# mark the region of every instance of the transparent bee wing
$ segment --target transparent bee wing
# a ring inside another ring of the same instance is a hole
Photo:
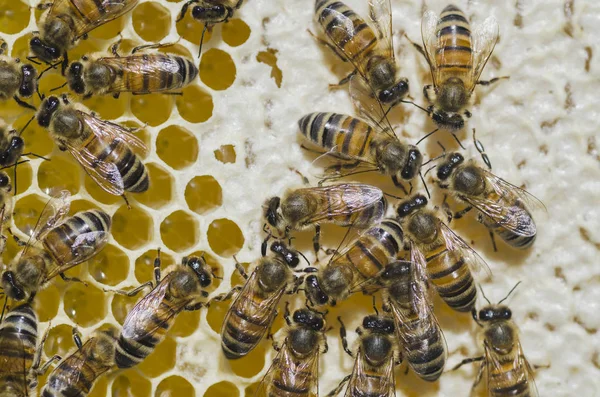
[[[421,30],[422,38],[426,59],[430,67],[430,69],[434,86],[438,87],[441,82],[440,68],[439,70],[436,60],[436,52],[440,47],[439,40],[436,33],[439,17],[435,12],[430,10],[425,12],[422,18],[421,25]]]
[[[105,162],[100,160],[88,150],[84,148],[76,148],[67,144],[68,150],[83,168],[86,172],[102,189],[111,194],[116,195],[122,195],[124,192],[124,182],[116,164]]]
[[[523,202],[528,207],[534,209],[539,209],[547,211],[545,205],[537,198],[525,190],[510,183],[486,170],[484,170],[487,182],[491,185],[497,194],[501,197],[506,197],[508,202],[515,202],[514,198],[517,198]]]
[[[501,200],[497,202],[487,198],[475,197],[466,197],[463,199],[483,214],[491,219],[497,225],[511,232],[520,236],[529,237],[535,236],[538,231],[531,215],[526,209],[521,206]]]
[[[369,14],[372,25],[378,34],[379,44],[388,58],[395,59],[395,56],[393,44],[392,23],[392,16],[390,0],[369,0]]]
[[[77,236],[73,244],[72,244],[70,252],[62,256],[56,258],[58,263],[58,264],[48,271],[45,279],[48,280],[89,259],[97,253],[99,252],[99,247],[103,247],[107,243],[110,236],[110,233],[103,231],[92,231],[94,232],[83,233]],[[69,260],[66,260],[65,257],[73,257]]]
[[[483,270],[487,277],[491,278],[492,274],[490,268],[482,257],[473,249],[459,236],[450,229],[445,223],[440,221],[441,230],[442,236],[446,245],[446,249],[449,251],[459,251],[460,253],[465,259],[469,267],[474,273],[478,273]]]
[[[352,102],[358,110],[360,115],[370,121],[370,123],[378,131],[384,133],[397,139],[393,129],[387,117],[387,111],[377,97],[375,96],[374,91],[362,77],[358,75],[354,75],[350,81],[349,90]]]
[[[470,91],[472,91],[478,81],[483,69],[492,53],[495,46],[498,40],[499,34],[499,29],[497,21],[494,17],[489,17],[472,32],[472,44],[471,63],[472,67],[469,74],[469,77],[465,83],[465,88]]]
[[[375,375],[371,369],[366,365],[364,357],[359,348],[355,361],[353,371],[346,390],[345,397],[363,396],[363,392],[374,392],[373,387],[373,378]],[[391,397],[395,396],[394,361],[393,355],[377,374],[378,391],[372,395],[384,397]]]
[[[131,149],[140,151],[145,156],[148,152],[148,148],[142,140],[133,134],[131,129],[126,128],[118,124],[103,120],[84,112],[79,111],[79,116],[87,125],[94,134],[99,138],[107,142],[112,142],[115,140],[124,141]]]

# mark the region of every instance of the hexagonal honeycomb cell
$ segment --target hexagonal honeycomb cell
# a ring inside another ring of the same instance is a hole
[[[202,56],[199,69],[199,74],[203,83],[215,90],[224,90],[230,87],[233,83],[236,77],[236,67],[234,61],[228,53],[219,49],[214,48],[207,51]]]
[[[157,2],[152,1],[141,4],[135,8],[132,14],[133,26],[137,34],[144,40],[150,42],[160,42],[169,32],[171,25],[171,19],[169,10]]]
[[[145,192],[134,195],[136,201],[149,207],[155,209],[159,209],[167,205],[172,201],[174,193],[174,179],[166,169],[155,163],[145,163],[149,176],[150,182],[149,189]]]
[[[187,167],[196,162],[199,150],[197,138],[189,131],[181,127],[173,125],[163,129],[159,132],[156,143],[156,153],[162,160],[174,169],[179,170]]]
[[[196,245],[199,239],[198,232],[198,225],[194,217],[182,210],[179,210],[172,213],[166,218],[163,221],[160,226],[160,232],[163,243],[170,249],[177,252],[182,252],[188,250]]]
[[[243,246],[245,239],[240,229],[235,222],[224,218],[213,220],[209,226],[207,234],[209,244],[214,252],[221,256],[227,257],[235,255]]]
[[[201,176],[197,176],[190,180],[186,186],[185,193],[185,198],[188,205],[189,209],[201,215],[222,205],[223,197],[222,189],[218,181],[213,176],[207,175],[203,175]]]

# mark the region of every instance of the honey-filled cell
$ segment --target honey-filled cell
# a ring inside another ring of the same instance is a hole
[[[205,25],[197,21],[191,16],[191,11],[192,7],[189,7],[183,19],[177,22],[176,26],[177,32],[179,36],[192,43],[198,45]],[[211,32],[207,30],[204,35],[204,39],[203,40],[204,44],[210,41],[212,34]]]
[[[123,30],[130,17],[130,13],[128,13],[118,18],[103,24],[96,28],[92,30],[89,34],[89,38],[92,39],[109,40],[111,44],[116,41],[119,37],[119,35]]]
[[[35,194],[31,194],[19,199],[15,204],[13,216],[14,223],[21,232],[28,235],[32,232],[38,220],[42,210],[49,199]]]
[[[69,153],[52,156],[51,161],[43,161],[40,165],[37,172],[38,185],[40,189],[47,193],[55,189],[66,189],[73,195],[79,191],[81,183],[81,168],[72,157]]]
[[[125,248],[133,250],[144,246],[152,240],[153,236],[153,221],[150,215],[138,206],[133,206],[129,210],[126,205],[122,205],[114,214],[112,220],[113,222],[111,232],[116,241]]]
[[[154,163],[145,164],[149,175],[150,184],[148,190],[142,193],[135,194],[135,197],[138,202],[154,209],[159,209],[171,202],[174,194],[174,188],[175,182],[173,178],[166,169]]]
[[[178,111],[182,118],[191,123],[199,123],[207,121],[212,115],[214,106],[212,96],[196,84],[192,84],[183,89],[183,95],[176,98],[176,104]]]
[[[157,345],[152,353],[143,361],[137,366],[147,377],[152,378],[159,376],[173,368],[176,364],[177,342],[171,337],[167,336],[164,340]]]
[[[162,240],[167,247],[173,251],[180,252],[187,250],[196,245],[199,239],[199,235],[198,224],[194,217],[182,210],[179,210],[172,213],[163,220],[160,226],[160,232]]]
[[[88,269],[89,273],[94,279],[100,283],[111,286],[117,285],[126,279],[129,273],[129,257],[122,250],[111,244],[108,244],[99,254],[88,260]]]
[[[199,150],[197,138],[191,132],[177,125],[172,125],[165,128],[160,131],[156,140],[156,153],[164,162],[174,169],[179,170],[187,167],[196,162]]]
[[[154,281],[154,262],[157,257],[157,249],[153,249],[145,252],[135,260],[135,269],[134,273],[137,281],[141,284],[145,283],[149,281]],[[169,266],[175,264],[175,259],[167,253],[161,251],[160,258],[161,270],[165,269]]]
[[[200,320],[200,310],[193,311],[184,311],[179,314],[176,319],[171,330],[170,331],[170,335],[174,337],[185,337],[190,335],[195,332],[198,327]]]
[[[157,2],[147,2],[138,5],[132,12],[132,21],[134,29],[139,36],[144,40],[148,42],[158,42],[164,38],[169,32],[171,25],[170,11]]]
[[[213,220],[209,226],[207,234],[208,241],[211,248],[218,255],[225,257],[230,257],[238,253],[243,246],[245,239],[240,229],[235,222],[224,218]]]
[[[129,102],[130,94],[124,93],[117,98],[115,98],[111,95],[95,95],[90,98],[83,101],[86,107],[88,107],[90,111],[96,112],[98,117],[104,120],[112,120],[121,117],[127,109]]]
[[[31,35],[26,34],[18,37],[14,42],[11,48],[8,49],[12,58],[18,58],[24,62],[30,62],[25,59],[29,56],[29,42],[31,38]],[[5,1],[13,1],[11,0],[2,0]],[[7,52],[5,55],[9,55]]]
[[[227,381],[223,381],[218,383],[211,385],[206,391],[202,397],[237,397],[240,395],[239,390],[235,385]]]
[[[222,30],[221,32],[223,41],[227,43],[229,46],[236,47],[246,42],[249,37],[251,32],[250,28],[244,21],[240,19],[235,18],[230,20],[226,23],[222,24]]]
[[[185,191],[185,198],[188,205],[189,209],[201,215],[207,212],[222,206],[222,188],[216,179],[209,175],[195,176],[187,185]]]
[[[71,282],[68,286],[63,296],[64,310],[71,320],[82,327],[88,327],[98,323],[105,318],[107,311],[105,293],[100,289],[88,283],[87,286],[80,282]]]
[[[0,3],[0,31],[4,34],[15,34],[26,28],[29,22],[30,14],[29,6],[22,1],[18,0],[2,0]]]
[[[195,387],[189,383],[189,381],[182,377],[176,375],[172,375],[164,379],[159,383],[155,392],[154,397],[171,397],[175,396],[180,397],[196,397]]]
[[[61,357],[65,357],[76,348],[73,338],[73,328],[71,325],[63,324],[59,324],[51,327],[48,333],[48,336],[44,344],[44,351],[47,357],[51,357],[55,355],[60,355]]]
[[[111,386],[112,397],[151,397],[152,386],[151,382],[145,376],[141,374],[137,368],[133,368],[122,372],[114,380]]]
[[[234,145],[221,145],[218,149],[214,151],[215,158],[219,161],[223,163],[235,163],[236,159],[236,154]]]
[[[215,90],[224,90],[230,87],[235,80],[236,74],[236,67],[234,62],[230,55],[224,51],[214,48],[212,48],[202,55],[199,70],[200,77],[203,83]]]
[[[51,282],[50,284],[37,293],[34,302],[34,308],[40,322],[45,322],[50,321],[57,315],[61,297],[60,292],[56,286]]]
[[[130,109],[134,116],[138,118],[142,123],[146,123],[151,126],[157,126],[167,121],[170,117],[173,106],[173,95],[154,93],[155,94],[135,95],[131,96]]]
[[[232,302],[236,299],[237,295],[234,295],[231,300],[227,301],[217,301],[211,302],[210,308],[207,312],[206,321],[213,331],[220,334],[224,318]]]
[[[123,294],[113,292],[113,297],[111,303],[111,311],[113,315],[119,324],[123,325],[124,321],[128,314],[133,308],[138,301],[150,291],[150,287],[148,287],[134,296],[130,296]],[[128,287],[123,290],[126,291],[130,291],[135,287]]]

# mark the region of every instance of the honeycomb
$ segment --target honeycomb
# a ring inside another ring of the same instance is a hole
[[[163,269],[185,256],[201,252],[224,280],[216,280],[214,294],[225,292],[244,281],[234,270],[234,254],[246,267],[259,257],[262,238],[261,206],[265,199],[302,182],[295,169],[315,182],[321,168],[297,143],[297,120],[306,113],[323,110],[354,114],[346,89],[329,91],[328,84],[339,81],[350,69],[305,32],[312,24],[312,2],[274,0],[267,2],[246,1],[231,20],[206,34],[197,82],[183,90],[183,96],[156,95],[91,98],[82,102],[103,118],[143,128],[139,135],[151,149],[146,159],[152,186],[145,194],[128,195],[133,207],[129,211],[121,198],[108,195],[91,181],[70,156],[56,150],[46,131],[33,123],[24,131],[25,151],[52,158],[49,162],[33,158],[18,169],[13,232],[23,237],[31,231],[50,192],[60,186],[73,194],[72,212],[99,207],[113,216],[112,238],[103,253],[67,273],[85,280],[88,286],[55,280],[36,297],[36,309],[43,328],[51,327],[44,353],[65,355],[75,348],[71,335],[74,325],[86,336],[106,324],[121,324],[138,299],[103,291],[107,289],[130,289],[152,278],[152,263],[160,246]],[[569,396],[600,396],[600,319],[597,312],[600,271],[596,262],[600,245],[598,124],[597,99],[600,82],[597,62],[600,8],[593,0],[486,2],[459,0],[458,4],[476,24],[492,14],[500,21],[501,39],[482,77],[510,75],[510,80],[476,91],[480,94],[469,125],[477,127],[497,174],[528,189],[547,205],[548,214],[536,213],[539,235],[532,251],[516,252],[501,244],[495,253],[484,229],[470,215],[453,226],[487,259],[495,277],[482,285],[490,300],[499,301],[518,280],[524,283],[509,300],[530,363],[550,367],[538,369],[536,379],[540,395]],[[105,375],[96,384],[90,396],[252,396],[275,354],[267,340],[241,361],[228,362],[221,353],[219,332],[228,302],[215,304],[208,310],[180,314],[165,341],[138,367]],[[203,27],[188,15],[176,24],[182,1],[142,1],[132,12],[95,30],[68,54],[71,59],[106,49],[122,34],[121,54],[140,44],[157,41],[177,43],[161,50],[197,58],[197,45]],[[424,102],[420,89],[430,78],[426,63],[401,35],[420,40],[420,17],[426,6],[438,12],[447,4],[440,0],[392,0],[396,50],[402,73],[410,79],[412,95],[419,104]],[[369,297],[356,295],[329,312],[329,351],[320,361],[320,391],[324,395],[352,370],[352,360],[343,354],[335,320],[340,314],[351,331],[372,308]],[[10,56],[25,59],[31,34],[41,13],[35,9],[36,0],[0,0],[0,36],[7,42]],[[482,352],[476,329],[468,315],[457,315],[436,299],[436,314],[445,332],[450,354],[447,367]],[[439,383],[427,384],[410,372],[396,371],[399,396],[466,396],[477,371],[475,366],[444,374]],[[434,128],[424,115],[408,106],[391,116],[400,134],[414,142]],[[20,130],[33,114],[10,101],[0,104],[0,117]],[[41,81],[40,91],[45,93],[65,82],[57,71],[49,71]],[[323,245],[336,247],[344,232],[326,225],[323,229]],[[310,232],[302,232],[293,243],[312,261]],[[394,187],[383,177],[358,177],[394,193]],[[20,250],[11,238],[2,259],[8,264]],[[435,138],[421,144],[430,157],[440,153]],[[366,15],[366,1],[346,0],[359,14]],[[469,154],[477,155],[466,132],[463,137]],[[448,148],[456,148],[449,136],[436,136]],[[272,329],[276,332],[285,324],[279,315]],[[295,308],[303,305],[302,297],[289,298]],[[433,202],[442,202],[437,191]],[[349,331],[350,343],[357,336]]]

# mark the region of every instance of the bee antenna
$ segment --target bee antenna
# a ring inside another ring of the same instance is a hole
[[[389,197],[394,198],[400,200],[404,199],[403,198],[398,196],[393,195],[385,192],[383,192],[383,194]]]
[[[308,266],[310,266],[310,262],[309,261],[303,253],[299,251],[296,252],[306,261],[306,262]]]
[[[431,132],[427,134],[418,141],[417,141],[416,145],[417,145],[421,142],[429,137],[438,131],[440,130],[437,128]]]
[[[19,131],[18,135],[21,136],[22,134],[33,120],[34,120],[35,116],[36,115],[32,116],[22,129]]]
[[[423,178],[427,176],[428,173],[436,167],[436,165],[431,166],[423,175]]]
[[[376,303],[376,297],[374,294],[372,297],[373,308],[374,310],[376,315],[379,316],[379,311],[377,310]]]
[[[404,100],[403,100],[400,102],[411,104],[421,110],[427,113],[429,113],[429,111],[428,110],[424,108],[412,101]]]
[[[19,165],[20,164],[26,163],[30,161],[28,158],[27,160],[23,160],[0,168],[0,170],[8,168]]]
[[[61,64],[61,62],[60,62],[53,64],[48,64],[50,65],[46,68],[38,75],[37,80],[39,81],[44,73],[51,69],[55,69],[56,67],[57,66]]]
[[[486,296],[480,284],[479,286],[480,290],[482,295],[484,298],[488,303],[489,304],[491,305],[491,303],[487,297]]]
[[[423,175],[421,171],[419,171],[419,175],[422,182],[425,188],[428,198],[431,199],[431,195],[426,182]]]
[[[67,82],[65,82],[65,83],[57,87],[51,89],[50,92],[52,92],[60,89],[64,87],[69,83]]]
[[[498,305],[505,301],[515,290],[521,283],[523,281],[520,281],[516,283],[516,284],[508,293],[503,299],[498,302]]]

